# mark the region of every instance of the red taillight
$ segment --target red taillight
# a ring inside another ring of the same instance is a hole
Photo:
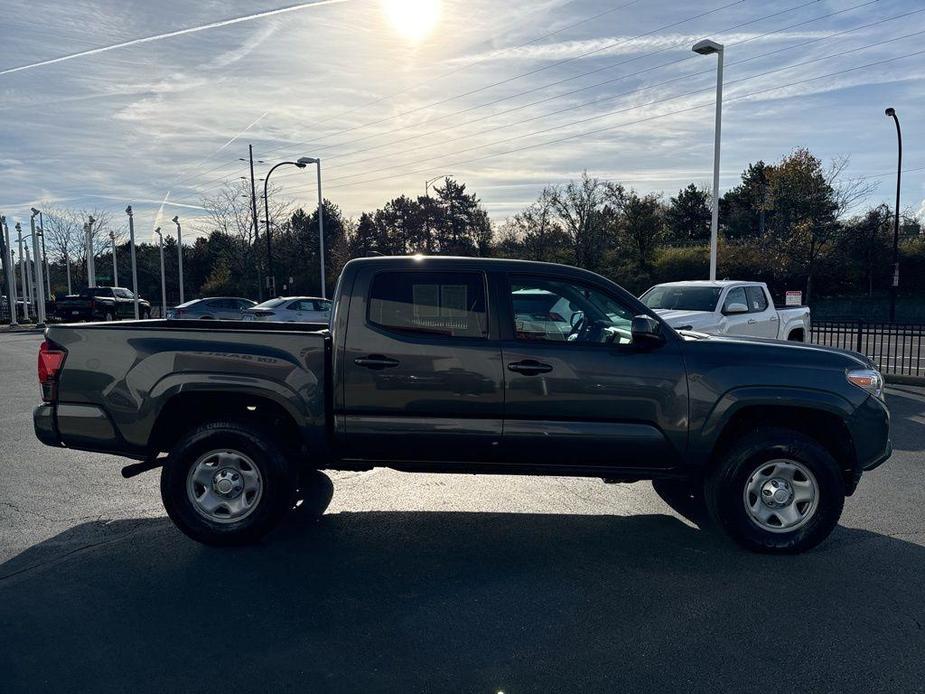
[[[67,355],[67,351],[46,340],[41,343],[38,358],[38,378],[42,388],[43,401],[50,402],[55,400],[57,395],[56,388],[58,375]]]

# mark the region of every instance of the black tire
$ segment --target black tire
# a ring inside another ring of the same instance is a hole
[[[111,322],[114,320],[114,316],[112,312],[108,311],[106,311],[104,315],[104,319],[102,319],[106,322]]]
[[[707,508],[713,521],[727,532],[737,543],[752,551],[782,554],[798,553],[812,548],[827,538],[838,522],[844,505],[845,493],[844,479],[838,464],[829,452],[815,440],[795,430],[776,427],[764,427],[740,437],[722,456],[705,480],[704,492]],[[745,504],[746,488],[750,478],[765,464],[779,459],[799,462],[812,473],[817,491],[815,509],[802,524],[791,531],[782,530],[772,531],[764,529],[751,516]]]
[[[150,310],[144,309],[146,310],[142,310],[141,314],[141,318],[145,320],[151,319],[150,318]]]
[[[249,424],[221,421],[198,426],[182,438],[170,452],[167,464],[163,467],[161,477],[161,497],[168,515],[178,528],[189,537],[205,544],[222,546],[249,544],[258,540],[277,525],[294,503],[297,486],[297,476],[284,451],[275,441],[274,436]],[[234,451],[247,457],[258,470],[261,481],[261,491],[253,510],[239,521],[215,522],[197,510],[187,490],[191,469],[204,454],[217,449]]]

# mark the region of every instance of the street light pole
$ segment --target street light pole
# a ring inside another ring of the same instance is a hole
[[[134,318],[139,320],[139,295],[137,275],[136,254],[133,215],[132,206],[128,205],[125,211],[129,219],[130,247],[133,289],[134,297]]]
[[[9,235],[9,231],[5,216],[0,215],[0,251],[3,255],[2,260],[2,266],[7,284],[8,288],[8,299],[10,314],[10,327],[15,329],[19,325],[17,320],[16,311],[16,300],[15,271],[12,263],[11,246],[11,241]]]
[[[115,287],[119,286],[118,276],[117,255],[116,240],[114,232],[110,230],[109,235],[112,244],[113,266],[113,286]]]
[[[279,162],[271,168],[264,179],[264,192],[265,214],[266,231],[265,231],[267,250],[268,282],[270,287],[271,299],[275,294],[275,290],[276,284],[273,269],[271,242],[271,225],[268,206],[268,185],[270,177],[274,170],[279,167],[285,165],[293,165],[299,168],[305,168],[306,164],[301,159],[298,162],[290,161]]]
[[[321,297],[326,299],[326,283],[325,260],[324,234],[323,225],[323,200],[321,182],[321,162],[320,158],[303,157],[296,162],[297,166],[303,167],[309,164],[317,164],[318,213],[319,227],[320,284],[321,288]]]
[[[702,55],[717,54],[717,77],[715,115],[714,159],[713,174],[713,191],[711,225],[710,258],[710,272],[709,279],[715,282],[717,271],[718,223],[719,201],[720,148],[721,138],[724,46],[709,39],[705,39],[696,43],[691,50]]]
[[[171,220],[175,223],[177,230],[178,256],[179,288],[179,292],[180,304],[185,303],[184,292],[184,284],[183,261],[182,245],[181,226],[177,215]]]
[[[163,239],[160,226],[153,231],[159,237],[160,253],[161,287],[162,291],[162,313],[161,318],[166,317],[166,288],[164,264]]]
[[[899,282],[899,267],[898,244],[900,217],[900,203],[902,160],[902,135],[899,121],[894,108],[890,107],[885,110],[885,116],[893,118],[896,127],[898,147],[898,156],[896,190],[896,198],[894,214],[893,264],[893,277],[890,292],[890,307],[889,318],[891,322],[895,321],[897,295]]]
[[[50,283],[50,271],[47,256],[44,238],[44,223],[42,211],[39,211],[39,224],[41,243],[41,248],[42,252],[47,292],[46,296],[50,300],[52,293]]]
[[[92,216],[88,216],[88,222],[85,226],[86,233],[87,253],[87,265],[88,287],[96,287],[95,263],[93,243],[92,230],[93,223],[96,221]]]
[[[20,268],[20,276],[23,295],[23,309],[22,313],[24,322],[29,322],[29,315],[30,295],[25,265],[25,257],[23,251],[23,244],[21,223],[17,222],[15,226],[17,234],[17,243]]]
[[[34,256],[33,267],[35,279],[35,299],[37,307],[37,315],[38,319],[37,328],[44,328],[46,323],[44,287],[43,272],[43,259],[41,255],[41,248],[39,242],[39,236],[36,230],[35,219],[39,212],[36,208],[32,208],[31,212],[30,223],[32,235],[33,254]]]

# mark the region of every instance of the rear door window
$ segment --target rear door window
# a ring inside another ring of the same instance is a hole
[[[368,322],[386,329],[404,332],[438,335],[449,337],[486,338],[488,333],[484,274],[474,272],[409,272],[384,272],[375,276],[370,291],[368,310]]]
[[[760,286],[750,286],[746,288],[746,292],[748,299],[748,304],[750,312],[762,312],[766,310],[768,306],[767,298],[763,288]]]

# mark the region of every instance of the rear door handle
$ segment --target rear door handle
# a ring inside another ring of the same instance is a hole
[[[754,319],[749,319],[748,322],[749,325],[755,324],[757,321]]]
[[[522,360],[524,361],[509,363],[507,366],[508,370],[526,375],[534,375],[551,372],[553,368],[551,365],[533,360]]]
[[[358,366],[375,370],[397,367],[400,363],[396,360],[379,354],[373,354],[366,357],[356,358],[353,362]]]

